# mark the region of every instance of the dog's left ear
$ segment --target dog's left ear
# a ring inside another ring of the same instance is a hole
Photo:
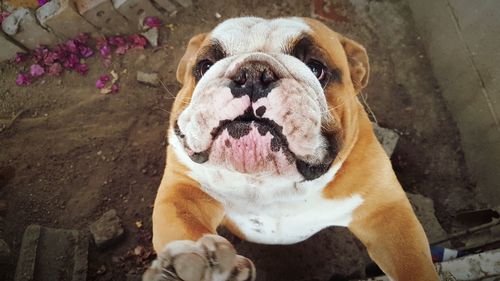
[[[188,68],[190,61],[194,59],[196,54],[207,35],[207,33],[203,33],[196,35],[189,40],[188,46],[185,52],[178,65],[177,71],[176,73],[176,77],[179,83],[183,84],[185,80],[188,71],[187,67]]]
[[[370,68],[369,65],[369,61],[367,53],[364,47],[360,44],[352,40],[342,36],[340,40],[348,59],[349,66],[351,79],[355,89],[357,93],[364,88],[368,84],[369,72]]]

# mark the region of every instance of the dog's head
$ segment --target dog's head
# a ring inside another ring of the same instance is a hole
[[[198,35],[192,38],[177,70],[177,80],[184,85],[177,96],[172,110],[171,125],[185,152],[194,162],[253,175],[297,177],[307,180],[315,179],[326,172],[350,144],[349,139],[357,129],[354,121],[359,105],[355,95],[367,84],[369,67],[367,54],[362,46],[331,30],[317,20],[294,18],[266,19],[247,17],[227,20],[216,27],[212,32]]]

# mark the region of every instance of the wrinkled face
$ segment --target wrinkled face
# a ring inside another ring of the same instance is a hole
[[[363,82],[351,79],[351,72],[345,50],[349,46],[340,41],[342,37],[318,23],[296,18],[268,20],[257,18],[238,18],[223,22],[210,33],[196,39],[199,43],[191,43],[177,74],[185,85],[176,99],[182,99],[178,111],[173,113],[175,134],[192,160],[200,164],[257,176],[284,176],[309,180],[317,178],[328,170],[342,147],[344,139],[342,102],[355,96],[355,86]]]

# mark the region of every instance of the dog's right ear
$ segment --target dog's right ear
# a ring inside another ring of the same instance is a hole
[[[207,33],[201,33],[191,38],[188,44],[186,51],[180,61],[176,73],[176,77],[179,83],[183,84],[186,78],[186,77],[190,63],[195,57],[196,54],[207,35]]]

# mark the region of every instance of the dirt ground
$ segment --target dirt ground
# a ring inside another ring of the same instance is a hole
[[[190,37],[200,32],[207,31],[226,18],[247,15],[267,17],[288,16],[311,16],[311,4],[307,1],[195,1],[194,6],[181,11],[167,22],[173,24],[173,30],[162,29],[162,46],[156,49],[134,50],[119,58],[115,57],[111,68],[105,68],[98,58],[89,59],[90,70],[86,78],[70,72],[59,78],[46,77],[30,86],[18,87],[14,83],[19,67],[8,63],[0,63],[0,125],[8,123],[17,113],[22,113],[9,129],[0,132],[0,192],[9,205],[5,218],[5,238],[17,256],[25,226],[35,223],[50,227],[87,230],[88,226],[108,209],[115,208],[122,219],[126,232],[126,240],[107,250],[90,249],[88,280],[124,280],[127,273],[141,272],[143,267],[152,257],[140,257],[129,254],[139,245],[151,250],[150,237],[152,204],[164,169],[167,124],[172,97],[180,87],[175,78],[176,66]],[[371,61],[371,81],[364,95],[379,124],[399,131],[401,138],[392,157],[393,166],[404,188],[408,191],[425,195],[434,200],[438,219],[447,231],[451,228],[450,220],[457,211],[478,207],[474,183],[468,178],[456,126],[445,105],[434,79],[419,37],[415,32],[408,7],[399,1],[352,0],[335,2],[334,8],[339,16],[336,21],[327,23],[334,29],[362,43],[368,50]],[[289,246],[262,246],[240,241],[228,235],[241,253],[255,260],[260,280],[340,280],[366,276],[365,268],[369,261],[365,251],[358,241],[344,229],[330,227],[305,242]],[[98,76],[115,69],[120,76],[120,92],[112,95],[99,94],[94,85]],[[134,79],[138,71],[159,72],[166,87],[154,88],[140,84]],[[1,268],[0,280],[12,280],[15,264]]]

